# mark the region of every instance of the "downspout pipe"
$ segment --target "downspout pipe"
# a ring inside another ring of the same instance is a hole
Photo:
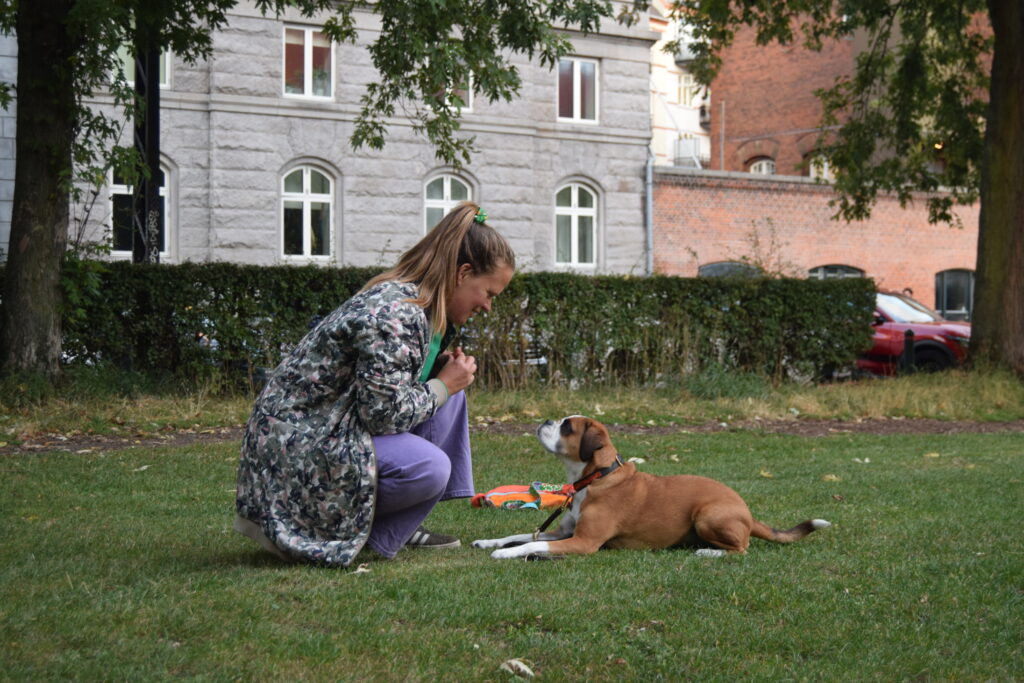
[[[654,155],[649,146],[645,171],[645,241],[646,263],[646,273],[649,277],[654,274],[653,243],[653,175]]]

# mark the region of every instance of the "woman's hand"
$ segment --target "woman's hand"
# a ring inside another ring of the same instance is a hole
[[[450,396],[466,388],[474,381],[477,365],[474,357],[466,355],[460,346],[449,354],[447,361],[438,373],[437,378],[443,381],[447,388]]]

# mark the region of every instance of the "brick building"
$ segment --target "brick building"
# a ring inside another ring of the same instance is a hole
[[[961,226],[929,225],[923,196],[903,209],[893,197],[880,196],[869,220],[849,224],[834,221],[828,167],[814,161],[813,148],[820,127],[822,107],[813,90],[831,85],[837,76],[848,73],[860,48],[856,40],[844,40],[826,46],[819,54],[797,46],[755,45],[750,31],[740,31],[733,46],[724,53],[720,74],[711,87],[711,157],[706,170],[656,166],[654,198],[654,271],[683,277],[728,272],[752,263],[799,277],[873,277],[881,288],[899,290],[910,288],[919,300],[953,318],[969,318],[977,244],[978,206],[958,210]]]

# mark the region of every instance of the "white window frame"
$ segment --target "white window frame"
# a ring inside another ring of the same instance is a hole
[[[472,113],[473,109],[474,95],[474,77],[470,72],[467,82],[466,88],[454,88],[448,93],[449,105],[455,106],[451,98],[456,92],[461,91],[465,93],[464,102],[463,106],[459,110],[460,113]]]
[[[808,279],[818,279],[822,280],[831,279],[858,278],[864,277],[867,274],[861,269],[843,264],[827,264],[812,268],[808,272]]]
[[[760,175],[776,175],[776,162],[770,158],[758,158],[750,164],[749,171],[751,174]]]
[[[600,232],[598,217],[599,195],[593,188],[580,182],[569,182],[558,187],[553,196],[554,201],[553,250],[553,260],[556,266],[578,269],[596,269],[598,260],[598,236]],[[579,243],[579,217],[591,217],[593,229],[591,262],[581,262],[578,251]],[[558,261],[558,216],[570,215],[570,261]],[[557,195],[567,188],[571,188],[571,206],[566,207],[557,205]],[[593,207],[579,207],[579,192],[582,188],[593,197]]]
[[[134,83],[135,63],[135,56],[133,52],[133,46],[129,45],[123,45],[118,50],[118,55],[121,60],[126,81],[129,84]],[[170,89],[172,82],[172,75],[173,53],[168,50],[163,50],[160,55],[160,62],[161,72],[158,85],[160,89]],[[117,77],[117,74],[113,74],[112,79]]]
[[[578,57],[561,57],[560,62],[564,61],[573,62],[573,117],[562,117],[560,112],[561,82],[560,68],[556,70],[556,112],[558,116],[557,121],[564,122],[586,124],[595,124],[599,123],[601,98],[600,87],[600,60]],[[594,65],[594,119],[586,119],[581,117],[582,106],[580,68],[581,63],[589,63]]]
[[[442,217],[463,201],[474,201],[474,186],[464,178],[451,173],[439,173],[428,178],[423,184],[423,198],[424,202],[423,215],[423,223],[424,235],[435,226],[429,224],[428,209],[433,208],[442,208]],[[439,199],[431,199],[427,197],[427,187],[438,179],[443,179],[443,197]],[[458,200],[451,198],[451,180],[459,182],[467,188],[467,198]]]
[[[122,183],[115,183],[112,170],[108,177],[108,218],[104,227],[106,234],[106,241],[111,247],[111,257],[116,260],[130,260],[134,257],[132,249],[120,250],[114,248],[114,195],[125,195],[131,198],[134,194],[134,186]],[[164,182],[159,191],[163,206],[164,236],[162,248],[159,253],[161,261],[168,260],[171,256],[170,250],[173,213],[173,204],[169,190],[171,183],[171,170],[161,163],[161,171],[164,177]]]
[[[290,168],[280,175],[280,188],[281,195],[279,218],[279,256],[285,262],[318,263],[330,263],[334,256],[335,229],[336,219],[335,203],[336,179],[323,169],[313,165],[303,164]],[[287,202],[302,202],[303,254],[285,254],[285,206]],[[326,254],[311,255],[312,238],[311,203],[327,203],[330,212]],[[310,173],[314,171],[326,177],[330,187],[330,194],[311,193]],[[285,182],[287,177],[300,169],[303,174],[303,191],[299,193],[285,191]]]
[[[820,155],[812,157],[809,161],[808,170],[808,175],[813,179],[820,182],[832,182],[834,177],[829,160],[823,156]]]
[[[285,24],[282,29],[282,57],[281,61],[282,69],[282,95],[287,98],[308,99],[327,101],[334,100],[336,88],[336,46],[334,41],[328,39],[330,44],[330,56],[329,95],[317,95],[313,93],[313,33],[325,33],[316,27]],[[303,93],[287,93],[287,38],[289,30],[303,31]]]

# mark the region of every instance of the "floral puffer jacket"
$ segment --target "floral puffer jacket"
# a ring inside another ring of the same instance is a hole
[[[406,432],[433,415],[447,393],[417,379],[428,352],[430,333],[426,311],[409,301],[417,296],[417,286],[411,283],[383,282],[352,297],[318,324],[277,367],[256,402],[245,431],[238,474],[236,506],[239,515],[257,524],[274,545],[292,558],[346,567],[366,542],[372,522],[376,485],[376,465],[371,436]]]

